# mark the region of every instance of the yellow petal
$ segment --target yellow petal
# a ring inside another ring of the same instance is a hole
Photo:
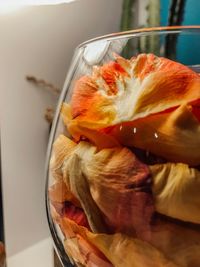
[[[190,106],[183,105],[172,112],[168,113],[161,113],[128,123],[119,125],[110,130],[110,134],[116,138],[122,145],[144,149],[173,162],[182,162],[194,166],[200,164],[200,123],[193,114]]]
[[[111,235],[103,234],[94,234],[88,231],[86,228],[77,226],[75,223],[69,220],[65,220],[65,232],[71,231],[72,235],[67,237],[65,242],[66,252],[70,251],[70,255],[78,261],[82,260],[81,263],[85,266],[90,266],[88,261],[93,259],[93,263],[96,263],[96,266],[104,266],[103,264],[98,265],[95,257],[93,257],[94,255],[99,256],[105,255],[104,263],[106,258],[111,262],[112,266],[117,267],[172,267],[180,267],[172,261],[160,251],[153,246],[145,242],[138,239],[135,239],[119,233]],[[89,255],[83,264],[83,259],[84,255]],[[73,245],[71,242],[73,239]]]
[[[60,135],[56,140],[53,145],[53,149],[50,161],[50,169],[51,173],[56,180],[58,181],[62,181],[62,170],[61,170],[63,163],[65,157],[70,154],[70,153],[74,148],[76,145],[77,144],[67,138],[63,135]]]
[[[112,235],[102,235],[104,234],[94,235],[90,233],[88,235],[90,239],[105,255],[113,264],[116,267],[157,267],[176,267],[180,266],[171,261],[161,252],[154,247],[147,243],[141,240],[132,238],[119,233]]]
[[[160,213],[177,219],[194,223],[200,224],[200,199],[199,195],[200,189],[200,172],[196,169],[187,167],[189,165],[178,163],[179,164],[167,163],[165,164],[158,164],[150,166],[151,171],[153,180],[153,194],[154,194],[156,210]]]
[[[200,265],[200,259],[199,255],[200,245],[200,233],[198,229],[193,229],[184,225],[180,225],[170,222],[166,222],[161,219],[157,218],[154,222],[151,229],[151,238],[149,243],[143,241],[120,233],[116,233],[111,235],[99,233],[97,234],[92,233],[84,227],[79,226],[74,222],[66,218],[59,218],[57,221],[66,237],[65,246],[67,252],[79,262],[84,261],[84,266],[89,266],[87,260],[85,260],[85,254],[93,256],[86,259],[96,259],[92,262],[97,264],[98,260],[93,255],[100,257],[104,262],[106,258],[114,267],[169,267],[195,267]]]
[[[178,266],[185,267],[200,266],[200,258],[199,254],[200,248],[200,233],[199,228],[190,226],[192,224],[186,225],[188,224],[181,224],[173,221],[171,222],[164,217],[156,220],[152,226],[151,237],[150,243],[155,247],[161,251],[162,251],[165,256],[170,260],[174,261]]]

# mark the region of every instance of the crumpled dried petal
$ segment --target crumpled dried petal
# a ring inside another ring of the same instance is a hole
[[[120,233],[112,234],[95,234],[89,231],[84,227],[80,227],[74,222],[68,219],[57,216],[57,222],[61,227],[66,239],[65,244],[66,252],[68,253],[79,262],[84,262],[87,267],[87,260],[94,259],[93,264],[95,261],[97,266],[105,266],[103,265],[98,265],[98,260],[92,255],[96,254],[99,257],[111,262],[114,267],[157,267],[191,267],[200,265],[200,259],[199,255],[200,245],[200,231],[197,229],[192,229],[184,225],[180,225],[174,222],[167,222],[160,218],[156,218],[151,228],[151,236],[149,243]],[[85,255],[89,255],[89,257],[85,261]],[[102,254],[105,255],[103,258]]]
[[[160,213],[177,219],[189,222],[200,224],[200,198],[199,194],[200,190],[200,172],[196,169],[187,167],[188,165],[180,163],[167,163],[165,164],[158,164],[150,166],[153,182],[152,188],[155,201],[156,210]]]
[[[76,261],[81,263],[85,266],[92,266],[91,263],[96,264],[95,266],[134,267],[185,267],[185,265],[182,266],[174,263],[173,260],[169,260],[163,253],[150,244],[141,240],[129,237],[121,233],[117,233],[112,235],[102,234],[96,234],[92,233],[85,228],[78,226],[74,222],[67,219],[63,220],[62,218],[61,223],[63,228],[65,232],[66,237],[65,244],[66,252],[70,254]],[[107,258],[107,264],[109,263],[111,265],[104,265]],[[104,259],[102,263],[98,260]],[[105,255],[103,259],[102,255]]]
[[[126,148],[119,147],[115,148],[105,149],[98,151],[96,147],[87,142],[80,142],[75,148],[73,152],[65,158],[62,169],[63,175],[63,179],[72,192],[79,200],[87,216],[91,229],[96,232],[119,231],[129,233],[135,233],[143,239],[148,239],[149,226],[154,210],[151,189],[151,180],[149,176],[149,170],[147,166],[139,161],[131,151]]]
[[[179,266],[184,267],[200,266],[200,258],[199,254],[200,248],[200,227],[194,227],[179,223],[177,221],[167,220],[165,216],[164,218],[157,218],[151,229],[151,240],[148,242],[161,251],[162,251],[165,256],[170,260],[174,262]]]
[[[90,240],[96,245],[96,247],[100,249],[113,264],[116,267],[148,267],[183,267],[179,265],[172,261],[160,251],[153,246],[141,240],[132,238],[122,234],[118,233],[111,235],[94,235],[89,233]]]
[[[125,124],[121,124],[109,130],[109,134],[116,138],[122,145],[144,149],[162,157],[172,162],[180,162],[188,164],[192,166],[199,165],[200,163],[200,124],[192,111],[192,107],[187,105],[182,105],[172,112],[161,113],[154,115]]]
[[[63,181],[58,181],[60,182],[57,182],[50,187],[48,191],[48,195],[51,202],[63,203],[63,202],[67,201],[71,202],[77,206],[78,207],[80,207],[80,204],[77,198],[73,195],[69,189]]]
[[[98,129],[103,128],[120,123],[130,121],[141,118],[170,109],[175,108],[185,103],[191,103],[200,99],[200,76],[186,66],[162,57],[158,57],[152,54],[141,54],[129,60],[117,57],[115,62],[111,62],[106,64],[101,67],[95,67],[91,76],[84,76],[77,81],[74,88],[71,102],[72,114],[72,118],[76,121],[83,127],[94,129]]]
[[[82,208],[74,205],[74,203],[70,202],[66,201],[68,202],[61,203],[57,202],[51,202],[51,206],[54,207],[55,211],[63,218],[67,218],[75,222],[79,225],[83,226],[89,229],[90,229],[87,218]]]
[[[101,251],[91,242],[89,240],[86,233],[88,232],[87,228],[80,226],[79,226],[73,221],[65,217],[58,217],[57,222],[60,226],[66,238],[64,242],[65,249],[67,254],[71,257],[72,257],[75,262],[84,265],[82,266],[87,266],[91,267],[96,266],[106,267],[110,267],[114,266],[111,263]]]
[[[50,171],[56,181],[62,181],[62,173],[61,169],[64,159],[67,155],[71,153],[76,145],[75,143],[68,138],[67,139],[64,135],[60,135],[56,140],[53,145],[53,148],[50,161]]]
[[[87,138],[89,140],[98,147],[98,149],[108,148],[120,146],[119,142],[113,137],[103,132],[100,132],[94,129],[90,129],[80,125],[77,121],[73,120],[71,116],[71,108],[68,104],[64,103],[62,106],[62,108],[61,112],[64,123],[67,127],[67,129],[73,137],[73,139],[77,142],[81,140],[81,137]]]
[[[106,232],[107,228],[102,215],[97,205],[91,195],[89,185],[87,180],[86,179],[84,174],[82,173],[81,164],[80,158],[78,157],[76,153],[74,153],[70,158],[69,160],[65,159],[65,165],[63,169],[64,179],[65,183],[68,184],[69,187],[73,194],[78,198],[85,213],[87,217],[89,224],[91,228],[94,232]]]

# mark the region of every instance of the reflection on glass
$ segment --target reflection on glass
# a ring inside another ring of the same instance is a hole
[[[137,266],[148,267],[169,266],[173,267],[184,266],[200,266],[200,201],[199,197],[200,183],[200,108],[200,77],[197,72],[196,60],[190,62],[190,68],[187,67],[187,57],[181,56],[176,43],[176,51],[166,51],[167,36],[173,36],[179,42],[186,44],[185,39],[199,39],[200,27],[175,27],[160,29],[147,29],[110,35],[84,43],[77,48],[63,89],[52,129],[47,160],[47,186],[46,195],[49,224],[57,251],[64,266],[68,266],[69,261],[76,266],[103,266],[130,267]],[[123,57],[129,41],[137,44],[127,59]],[[187,44],[188,54],[193,55],[192,43]]]

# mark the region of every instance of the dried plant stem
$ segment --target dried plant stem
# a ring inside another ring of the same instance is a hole
[[[48,82],[43,79],[38,79],[34,76],[27,75],[26,78],[26,80],[33,83],[37,86],[45,88],[49,90],[53,93],[57,95],[59,95],[61,91],[60,89],[56,87],[52,84]],[[50,107],[48,107],[45,111],[44,118],[45,116],[46,121],[50,124],[52,123],[54,116],[54,109]]]
[[[34,76],[27,75],[26,77],[27,81],[31,82],[38,86],[43,87],[48,89],[52,92],[58,95],[58,93],[59,95],[61,91],[60,88],[55,87],[54,85],[48,82],[43,79],[38,79]]]
[[[53,108],[49,107],[46,109],[46,110],[44,115],[47,122],[50,124],[52,123],[54,116],[54,112],[55,112]]]

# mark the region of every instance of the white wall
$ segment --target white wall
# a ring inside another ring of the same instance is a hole
[[[44,203],[44,166],[49,127],[43,117],[43,113],[46,107],[55,103],[55,98],[47,92],[33,86],[25,80],[25,74],[33,74],[39,78],[43,78],[59,87],[62,87],[74,48],[79,43],[95,36],[118,31],[120,19],[122,0],[80,0],[68,4],[52,6],[27,7],[9,14],[0,14],[0,86],[1,130],[2,163],[5,230],[7,250],[7,257],[12,256],[49,236]]]

